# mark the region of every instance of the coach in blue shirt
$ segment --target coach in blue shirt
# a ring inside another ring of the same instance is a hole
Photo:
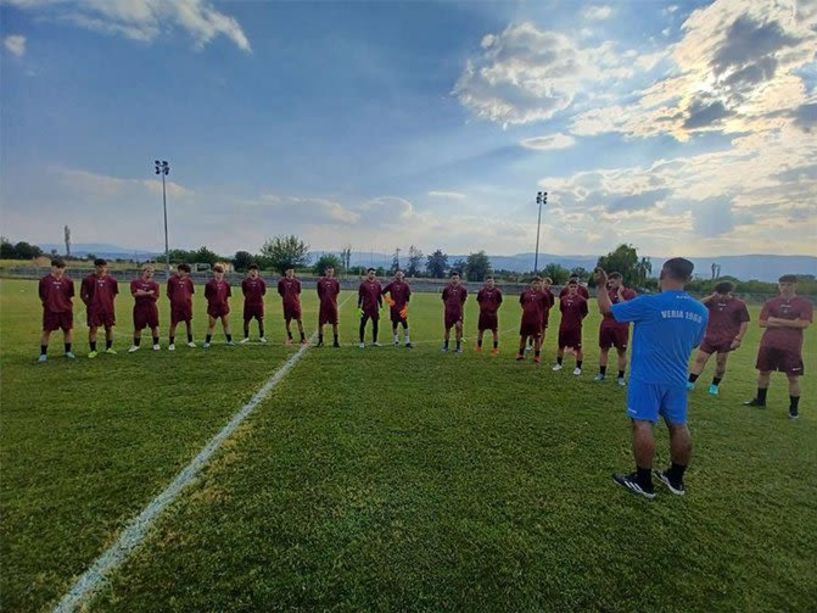
[[[673,258],[665,261],[660,274],[660,292],[613,305],[606,290],[607,274],[601,269],[597,269],[595,275],[599,308],[602,314],[610,313],[617,322],[634,322],[632,342],[631,372],[626,410],[632,421],[633,449],[637,470],[629,475],[617,474],[613,476],[614,481],[636,494],[652,499],[655,495],[652,479],[652,466],[655,450],[653,427],[659,416],[663,418],[669,428],[671,467],[654,475],[675,494],[684,495],[683,474],[690,460],[692,445],[687,423],[687,371],[691,352],[703,340],[709,314],[705,306],[684,291],[685,284],[690,280],[694,264],[683,258]]]

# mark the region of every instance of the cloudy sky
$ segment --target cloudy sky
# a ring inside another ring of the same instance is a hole
[[[172,246],[255,251],[268,235],[299,233],[315,248],[389,251],[413,243],[427,252],[439,247],[453,253],[482,249],[500,255],[534,250],[537,190],[551,193],[541,229],[544,252],[595,255],[626,240],[651,255],[817,254],[817,0],[617,1],[360,1],[288,2],[176,0],[1,0],[0,195],[3,234],[17,241],[60,242],[64,223],[71,225],[75,242],[107,242],[133,248],[161,249],[161,185],[152,174],[154,158],[170,160],[169,219]]]

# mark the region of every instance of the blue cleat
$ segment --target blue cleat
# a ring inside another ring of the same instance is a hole
[[[67,352],[63,355],[65,355],[65,358],[69,359],[73,359],[72,360],[76,358],[76,355],[72,352]]]
[[[717,385],[713,384],[711,384],[708,389],[708,393],[713,396],[717,396],[719,392],[719,389]]]
[[[687,390],[691,392],[692,391],[695,389],[695,384],[691,382],[687,382],[686,386]]]
[[[47,361],[47,355],[45,354],[40,354],[37,361],[39,362],[37,363],[43,363]]]

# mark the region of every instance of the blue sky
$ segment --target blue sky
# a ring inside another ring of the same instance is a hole
[[[193,247],[205,244],[224,253],[258,249],[265,237],[296,232],[315,248],[389,251],[414,244],[426,251],[514,253],[533,250],[538,189],[551,194],[542,229],[543,250],[563,254],[601,253],[627,241],[652,255],[817,254],[817,92],[817,3],[813,0],[685,2],[211,2],[200,0],[8,0],[0,1],[2,90],[0,186],[4,236],[41,242],[59,242],[67,222],[76,242],[108,242],[134,248],[161,248],[161,189],[151,172],[154,158],[170,160],[169,218],[172,246]]]

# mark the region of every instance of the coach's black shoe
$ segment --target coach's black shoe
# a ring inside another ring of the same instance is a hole
[[[766,406],[765,402],[760,402],[757,398],[753,398],[753,399],[749,401],[746,401],[742,404],[745,406],[752,407],[765,408]]]
[[[339,348],[340,346],[339,342],[335,341],[333,344],[334,349],[335,348]]]
[[[672,493],[676,495],[683,496],[685,493],[685,487],[682,480],[675,481],[670,478],[667,473],[669,471],[659,471],[654,471],[654,476],[660,481],[665,484]]]
[[[655,492],[653,486],[644,486],[639,483],[636,472],[628,475],[620,474],[614,474],[613,477],[614,482],[630,491],[631,493],[642,496],[649,499],[653,499],[655,496]]]

